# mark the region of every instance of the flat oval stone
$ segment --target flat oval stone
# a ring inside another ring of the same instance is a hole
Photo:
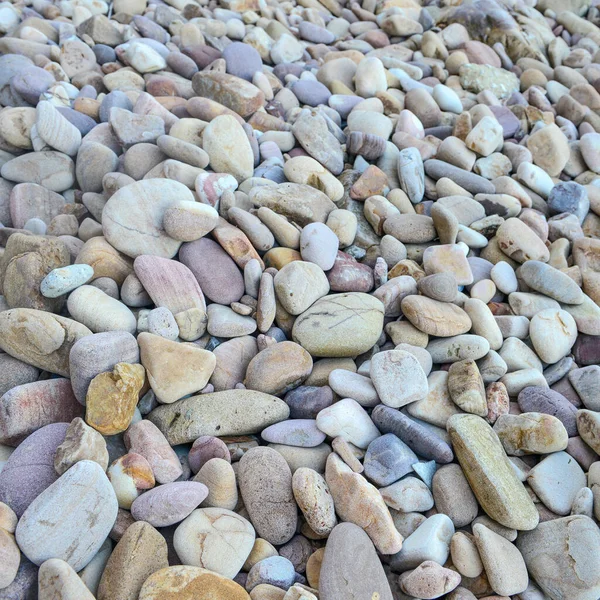
[[[134,270],[143,287],[157,307],[166,307],[173,315],[191,308],[197,308],[206,311],[206,304],[202,290],[192,271],[183,264],[175,260],[154,256],[138,256],[134,262]]]
[[[130,525],[126,530],[109,557],[100,580],[97,593],[98,600],[123,600],[137,596],[145,580],[156,571],[168,567],[168,551],[167,544],[163,536],[147,522],[138,522]]]
[[[451,436],[455,454],[479,502],[490,517],[504,526],[520,530],[531,530],[538,524],[539,516],[531,499],[516,474],[492,428],[481,418],[474,415],[453,415],[448,421],[447,428]]]
[[[24,154],[6,162],[0,169],[0,175],[7,180],[19,183],[34,183],[42,186],[53,192],[62,192],[72,187],[75,180],[75,166],[73,160],[67,155],[56,151],[46,150]]]
[[[266,442],[301,447],[314,447],[319,445],[325,441],[326,435],[317,428],[315,419],[295,419],[293,420],[288,420],[269,426],[261,432],[261,436]]]
[[[290,418],[295,419],[311,419],[316,418],[317,414],[323,409],[332,404],[333,400],[333,396],[332,389],[328,386],[300,386],[287,393],[284,399],[290,408]]]
[[[329,282],[322,268],[311,262],[298,260],[288,263],[279,270],[275,276],[274,281],[275,292],[280,303],[287,312],[293,315],[299,315],[310,307],[314,302],[328,293],[329,289]]]
[[[393,596],[385,573],[374,547],[367,534],[359,527],[351,523],[345,522],[336,526],[328,537],[319,578],[319,591],[321,600],[347,600],[349,596],[360,594],[360,597],[371,598],[375,596],[383,600],[392,600]]]
[[[570,401],[557,391],[547,388],[531,386],[523,388],[518,396],[518,402],[520,410],[524,412],[536,412],[543,413],[554,416],[561,421],[565,428],[569,437],[577,436],[577,430],[576,419],[577,409]]]
[[[321,535],[328,535],[337,523],[334,504],[325,480],[319,473],[309,468],[299,468],[294,472],[292,480],[293,493],[297,503],[312,530]]]
[[[244,293],[244,282],[242,273],[229,255],[215,241],[205,238],[196,241],[183,244],[179,254],[180,261],[191,270],[205,295],[212,301],[220,304],[227,305],[238,301]]]
[[[476,335],[466,334],[446,338],[433,340],[428,344],[426,349],[430,353],[433,363],[452,363],[468,359],[477,360],[487,355],[490,350],[489,342],[484,337]]]
[[[249,450],[240,460],[238,472],[238,481],[244,503],[259,536],[276,545],[283,544],[290,540],[295,533],[297,521],[297,509],[292,490],[292,475],[290,469],[285,460],[278,452],[270,448],[259,447]],[[270,482],[268,486],[263,485],[266,481]]]
[[[84,600],[93,600],[94,596],[82,580],[69,564],[62,560],[53,558],[46,561],[42,564],[38,572],[38,586],[39,598],[57,597],[66,600],[77,598]]]
[[[17,446],[28,436],[35,431],[52,423],[69,422],[76,417],[83,416],[82,408],[76,399],[68,379],[56,378],[16,386],[4,394],[0,399],[0,443]]]
[[[355,356],[364,352],[371,348],[380,336],[383,325],[383,304],[378,300],[364,293],[347,293],[331,295],[320,299],[297,318],[294,324],[292,334],[294,340],[305,348],[312,356],[323,357],[340,357]]]
[[[210,381],[216,392],[234,388],[237,383],[241,383],[245,376],[247,367],[252,358],[258,353],[256,338],[249,336],[244,336],[224,341],[213,350],[216,360],[216,365]]]
[[[21,183],[14,186],[10,194],[10,214],[14,228],[22,228],[30,218],[38,218],[48,225],[56,215],[61,214],[66,202],[63,196],[44,187],[35,183]]]
[[[278,395],[286,392],[302,383],[312,370],[313,362],[309,353],[299,345],[288,341],[284,341],[264,349],[253,358],[248,365],[244,382],[247,389],[251,389],[274,395]]]
[[[518,269],[518,276],[532,289],[560,302],[568,304],[582,304],[584,295],[581,289],[569,276],[548,264],[538,261],[529,260]]]
[[[290,588],[295,578],[294,565],[290,560],[283,556],[271,556],[259,561],[251,568],[246,581],[246,589],[251,591],[259,585],[265,585],[279,589],[285,590]]]
[[[54,467],[54,456],[57,449],[64,441],[69,423],[54,423],[39,429],[26,438],[10,456],[6,462],[0,474],[0,500],[12,508],[19,518],[35,498],[41,494],[44,490],[58,479],[58,474]]]
[[[225,577],[234,578],[241,569],[252,549],[255,539],[255,532],[250,522],[232,511],[220,508],[204,508],[193,511],[177,528],[174,535],[173,542],[176,551],[182,561],[189,565],[208,569]]]
[[[204,484],[193,481],[182,481],[161,485],[140,495],[133,503],[131,507],[131,515],[138,521],[144,521],[155,527],[166,527],[182,521],[208,496],[208,489]]]
[[[416,328],[425,333],[439,337],[451,337],[467,333],[471,328],[471,320],[463,309],[453,304],[440,302],[423,296],[411,295],[403,299],[401,306],[403,312],[406,317]]]
[[[381,434],[373,423],[368,414],[360,404],[351,398],[345,398],[320,411],[316,417],[317,426],[321,431],[334,438],[340,436],[347,441],[361,448],[365,448]]]
[[[0,312],[0,348],[12,356],[38,368],[67,377],[69,373],[69,352],[76,341],[92,333],[87,327],[71,319],[39,310],[20,308]]]
[[[162,600],[170,595],[175,597],[179,600],[212,600],[216,597],[227,598],[227,600],[249,600],[250,596],[239,584],[210,570],[191,566],[173,566],[154,572],[143,584],[138,600]]]
[[[94,272],[92,267],[84,264],[72,265],[52,270],[42,281],[40,285],[40,290],[43,296],[50,298],[56,298],[72,291],[78,287],[88,282],[93,276]]]
[[[50,558],[60,558],[66,561],[77,571],[82,569],[94,556],[108,535],[117,516],[118,504],[114,491],[102,469],[97,463],[90,461],[80,461],[37,497],[29,506],[19,521],[16,532],[17,542],[23,553],[33,562],[38,565]]]
[[[393,433],[416,453],[426,459],[435,461],[442,464],[451,462],[454,456],[450,445],[434,434],[430,430],[404,414],[389,407],[379,405],[372,411],[372,420],[379,430],[384,433]]]
[[[261,108],[265,100],[265,96],[261,90],[247,81],[228,73],[210,72],[197,72],[192,79],[192,85],[197,95],[217,102],[232,110],[245,119]]]
[[[114,248],[133,258],[145,254],[173,258],[182,243],[167,236],[162,223],[165,211],[180,201],[195,201],[191,191],[184,185],[176,181],[164,179],[147,179],[124,186],[111,196],[103,210],[103,232],[106,239]]]
[[[271,395],[256,391],[235,389],[219,392],[204,394],[183,399],[173,404],[160,406],[152,411],[148,417],[163,433],[172,445],[192,442],[201,435],[229,436],[248,435],[261,432],[266,426],[288,419],[289,408],[284,401]]]

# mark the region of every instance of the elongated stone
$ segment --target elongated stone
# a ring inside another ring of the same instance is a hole
[[[516,474],[495,432],[483,419],[474,415],[453,415],[448,421],[447,428],[451,436],[454,451],[472,489],[482,507],[490,517],[504,526],[520,530],[531,530],[538,524],[539,516],[534,504]]]

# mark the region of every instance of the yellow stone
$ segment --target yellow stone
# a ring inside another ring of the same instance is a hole
[[[143,389],[145,381],[145,370],[143,366],[138,364],[118,363],[111,372],[100,373],[91,381],[86,398],[86,422],[95,429],[104,435],[113,435],[125,431],[131,422],[139,397],[139,393]]]

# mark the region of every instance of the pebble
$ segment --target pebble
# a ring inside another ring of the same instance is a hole
[[[100,466],[94,462],[85,460],[79,462],[41,493],[29,506],[21,518],[16,530],[16,540],[23,553],[33,562],[39,565],[49,558],[61,558],[77,571],[83,568],[93,557],[110,532],[117,515],[118,505],[113,489]]]

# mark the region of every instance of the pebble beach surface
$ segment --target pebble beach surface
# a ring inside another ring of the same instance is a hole
[[[599,600],[600,593],[600,4],[595,0],[67,0],[0,1],[0,600]]]

